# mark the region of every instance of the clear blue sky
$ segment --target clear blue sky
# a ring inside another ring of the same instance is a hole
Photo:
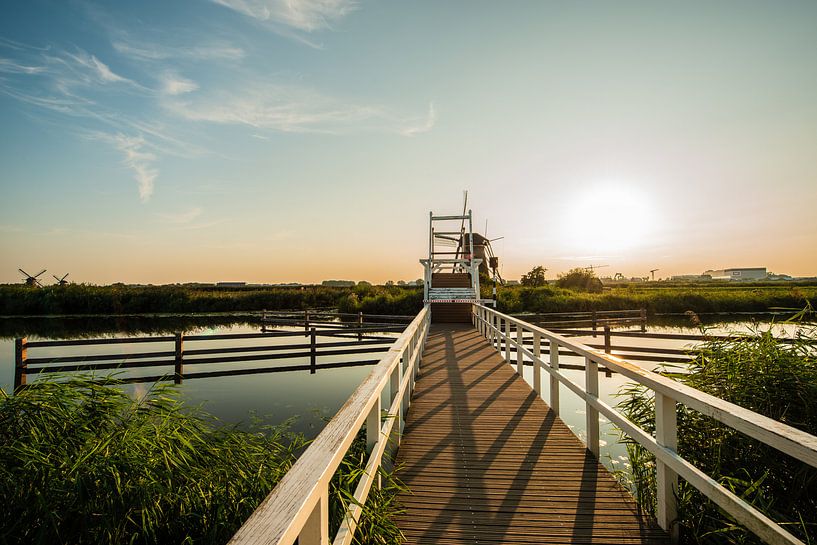
[[[17,267],[63,273],[80,282],[313,281],[329,278],[381,281],[418,278],[427,238],[427,213],[456,211],[467,188],[481,231],[488,219],[488,236],[505,236],[497,245],[506,278],[515,278],[539,263],[555,274],[577,265],[608,264],[606,271],[642,276],[655,267],[661,276],[734,266],[766,266],[777,273],[817,274],[817,99],[817,2],[457,2],[313,0],[208,0],[161,2],[28,1],[4,2],[0,22],[0,282],[18,281]]]

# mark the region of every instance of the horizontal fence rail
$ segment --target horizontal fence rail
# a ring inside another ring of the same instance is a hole
[[[287,371],[309,370],[312,374],[321,369],[370,365],[378,362],[380,358],[357,359],[340,362],[320,362],[320,358],[331,356],[375,355],[386,352],[396,337],[382,335],[384,329],[376,327],[333,329],[319,329],[312,327],[305,331],[278,331],[262,333],[235,333],[208,335],[187,335],[180,333],[170,336],[135,337],[35,341],[29,341],[25,338],[15,339],[14,390],[25,386],[29,375],[86,371],[114,370],[119,369],[130,371],[172,366],[172,371],[161,375],[116,378],[124,382],[155,382],[161,380],[173,380],[178,384],[187,379]],[[91,354],[74,354],[31,358],[31,352],[46,348],[105,346],[135,345],[139,350]],[[214,371],[184,370],[190,365],[260,362],[270,360],[293,360],[308,360],[310,364],[222,369]],[[270,340],[284,338],[296,339],[305,337],[306,341],[281,344],[206,347],[208,341]]]
[[[771,544],[805,545],[799,539],[686,460],[677,453],[677,404],[682,404],[813,467],[817,467],[817,437],[690,387],[657,373],[648,371],[615,356],[606,354],[554,332],[536,326],[481,305],[473,305],[473,320],[480,333],[488,339],[510,364],[514,362],[521,376],[526,357],[534,363],[534,390],[541,395],[541,373],[543,368],[550,376],[550,407],[559,415],[559,386],[564,385],[586,403],[587,449],[598,458],[599,452],[599,415],[603,415],[625,434],[652,453],[656,460],[657,504],[658,525],[677,537],[677,482],[681,477],[764,541]],[[599,399],[598,378],[599,366],[621,374],[654,392],[656,409],[655,436],[639,427],[615,409]],[[560,347],[585,359],[585,387],[575,383],[560,372]],[[542,358],[543,343],[548,347],[549,358]],[[515,363],[511,356],[511,346],[516,348]]]
[[[338,412],[231,540],[231,545],[292,545],[297,541],[298,545],[324,545],[329,543],[329,484],[352,443],[365,424],[368,456],[365,469],[338,532],[332,539],[333,545],[347,545],[351,543],[364,505],[372,486],[377,486],[377,473],[394,431],[398,443],[430,324],[430,311],[427,305],[408,326]],[[381,396],[388,391],[390,403],[384,416],[381,404]]]
[[[646,331],[647,319],[646,309],[639,309],[603,311],[602,310],[586,311],[544,313],[526,313],[514,314],[513,317],[535,325],[546,327],[551,330],[557,327],[589,327],[595,332],[599,327],[608,326],[622,326],[639,325],[642,332]]]

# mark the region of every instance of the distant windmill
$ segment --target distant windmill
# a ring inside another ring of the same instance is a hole
[[[56,275],[52,275],[58,283],[61,286],[66,285],[69,283],[66,279],[69,274],[70,273],[66,273],[62,278],[58,278]]]
[[[656,280],[655,279],[655,272],[659,271],[661,269],[652,269],[651,271],[650,269],[651,278],[652,276],[652,281]]]
[[[43,287],[38,278],[47,271],[45,269],[35,275],[31,275],[23,270],[21,269],[17,269],[25,276],[25,285],[32,287]]]

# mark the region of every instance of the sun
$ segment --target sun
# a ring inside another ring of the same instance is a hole
[[[594,186],[578,194],[568,206],[562,222],[565,245],[578,255],[608,255],[625,252],[643,245],[647,240],[653,214],[653,207],[646,195],[635,187],[619,183],[608,183]]]

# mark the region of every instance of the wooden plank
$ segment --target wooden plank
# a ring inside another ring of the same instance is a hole
[[[550,408],[473,328],[465,325],[433,324],[428,338],[397,459],[398,475],[410,489],[399,498],[406,511],[395,519],[409,543],[471,544],[476,543],[617,543],[630,544],[669,543],[669,536],[652,521],[640,513],[632,497],[608,473]]]

